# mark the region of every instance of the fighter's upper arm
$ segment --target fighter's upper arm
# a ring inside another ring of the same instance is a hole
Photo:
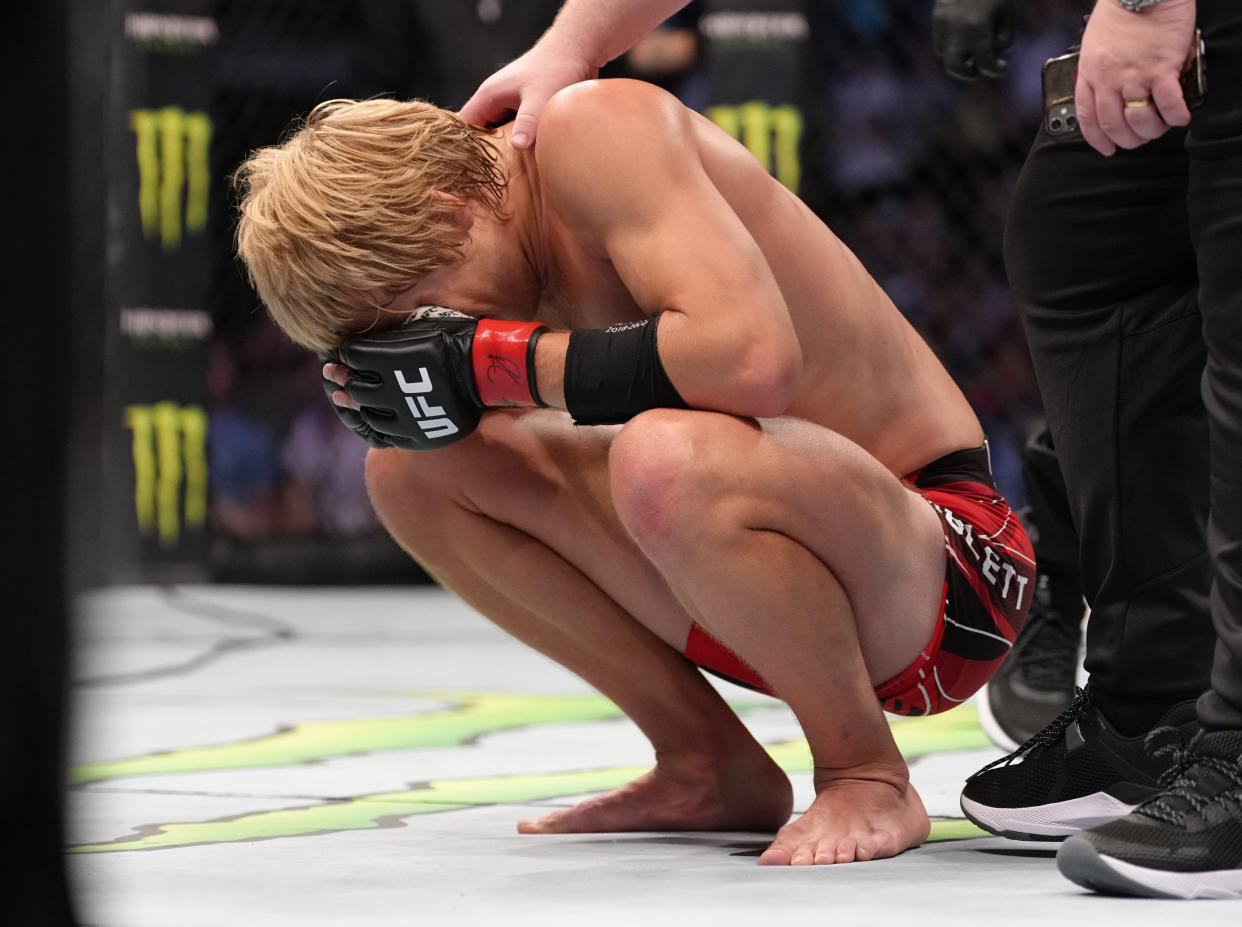
[[[758,243],[705,170],[695,139],[691,113],[671,96],[648,85],[627,81],[607,81],[578,85],[554,97],[544,112],[537,151],[540,176],[550,206],[573,228],[582,244],[610,262],[640,308],[649,315],[661,314],[660,354],[674,384],[691,405],[753,415],[779,414],[790,401],[800,370],[801,355],[785,301]]]

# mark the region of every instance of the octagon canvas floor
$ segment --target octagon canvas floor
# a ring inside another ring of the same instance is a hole
[[[647,743],[614,706],[563,670],[508,637],[439,588],[318,588],[191,586],[117,588],[90,594],[79,603],[72,778],[68,809],[70,867],[81,921],[94,927],[193,927],[315,925],[708,925],[901,923],[975,925],[1107,922],[1162,925],[1175,916],[1203,924],[1239,924],[1242,902],[1177,902],[1112,899],[1085,894],[1055,872],[1053,846],[989,838],[961,819],[957,798],[964,777],[999,755],[979,728],[971,703],[932,719],[893,720],[893,728],[934,821],[932,841],[895,859],[836,867],[779,869],[756,866],[763,835],[679,833],[520,837],[514,823],[626,782],[652,763]],[[799,811],[812,797],[808,752],[793,716],[780,704],[719,682],[747,724],[792,776]]]

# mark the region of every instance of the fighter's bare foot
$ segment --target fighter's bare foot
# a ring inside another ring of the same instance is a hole
[[[645,831],[775,831],[788,820],[792,810],[792,788],[786,775],[766,753],[760,751],[744,758],[693,757],[659,758],[655,768],[622,787],[537,819],[519,822],[518,831],[525,834],[599,833]]]
[[[859,778],[839,778],[818,786],[818,795],[804,815],[782,828],[773,842],[758,860],[761,865],[807,865],[841,863],[890,857],[924,842],[930,833],[930,821],[920,797],[908,782]]]

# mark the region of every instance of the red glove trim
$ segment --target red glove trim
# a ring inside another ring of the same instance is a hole
[[[481,319],[475,332],[472,349],[472,366],[479,397],[484,406],[543,405],[538,396],[534,368],[534,349],[539,333],[548,326],[540,322],[520,322],[501,320]]]

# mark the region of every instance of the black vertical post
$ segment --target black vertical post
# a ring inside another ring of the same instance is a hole
[[[4,448],[6,478],[4,579],[6,656],[0,678],[3,703],[0,724],[0,815],[20,838],[21,850],[9,854],[3,869],[13,885],[1,894],[4,922],[25,925],[65,925],[75,923],[64,855],[64,737],[66,733],[69,613],[65,574],[65,482],[71,389],[70,226],[68,0],[5,5],[4,46],[11,81],[5,152],[11,166],[6,172],[5,322],[8,420]]]

